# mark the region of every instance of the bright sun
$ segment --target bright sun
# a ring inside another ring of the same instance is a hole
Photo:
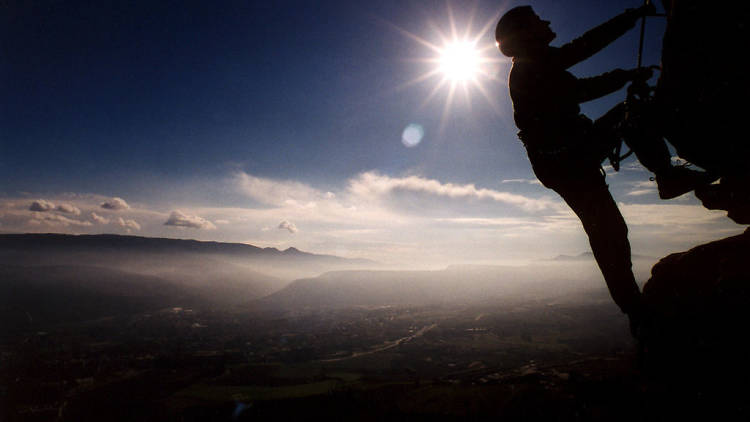
[[[457,93],[462,92],[466,104],[471,105],[472,92],[478,92],[499,115],[500,109],[496,102],[497,94],[488,92],[485,83],[505,83],[496,76],[503,73],[499,67],[509,61],[503,58],[498,51],[490,32],[499,18],[501,10],[487,20],[478,29],[472,25],[477,9],[472,10],[460,31],[454,13],[449,7],[447,13],[448,20],[447,25],[439,25],[429,21],[430,27],[434,29],[434,42],[401,28],[394,26],[399,32],[426,47],[431,55],[411,60],[426,64],[425,72],[402,85],[403,87],[431,80],[435,80],[435,85],[425,98],[421,105],[425,105],[441,92],[445,92],[445,100],[441,122],[441,127],[447,116]]]
[[[439,58],[439,69],[448,79],[454,82],[462,82],[475,79],[480,71],[480,53],[476,48],[474,43],[465,41],[463,42],[454,42],[447,45],[440,51]]]

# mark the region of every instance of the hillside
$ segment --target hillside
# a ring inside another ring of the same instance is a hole
[[[231,303],[248,300],[266,295],[283,287],[293,279],[313,276],[330,270],[378,266],[373,261],[349,259],[328,255],[317,255],[290,248],[283,251],[273,248],[261,248],[246,244],[114,235],[15,234],[0,234],[0,265],[35,267],[44,266],[49,272],[53,267],[72,266],[100,267],[139,275],[156,277],[178,284],[197,289],[218,302]]]
[[[281,290],[259,300],[254,304],[265,308],[292,309],[331,307],[402,305],[430,305],[444,303],[466,303],[499,300],[560,300],[567,295],[575,298],[582,294],[606,292],[594,265],[570,265],[564,266],[565,271],[561,271],[561,265],[531,266],[488,266],[456,265],[440,271],[344,271],[330,272],[314,278],[296,280]]]
[[[16,253],[78,253],[82,254],[93,253],[101,254],[110,253],[167,254],[188,254],[217,255],[247,259],[251,261],[262,260],[266,262],[291,263],[289,262],[323,265],[375,265],[373,261],[361,259],[348,259],[330,255],[321,255],[304,252],[292,247],[282,251],[275,248],[262,248],[242,243],[232,243],[183,239],[158,238],[109,234],[93,235],[72,235],[49,233],[43,234],[30,233],[26,234],[0,234],[0,252],[5,255]]]
[[[135,274],[111,269],[81,266],[49,266],[29,267],[2,265],[0,269],[0,317],[4,322],[4,334],[45,327],[51,324],[92,320],[108,316],[127,315],[145,311],[193,303],[197,301],[196,292],[160,278]]]

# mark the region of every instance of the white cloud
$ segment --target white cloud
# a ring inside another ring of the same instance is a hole
[[[381,197],[396,192],[419,193],[454,199],[470,199],[489,200],[516,206],[526,211],[559,210],[559,203],[543,199],[535,199],[516,194],[483,188],[478,188],[471,184],[460,185],[449,183],[443,183],[439,181],[418,176],[392,177],[373,172],[366,172],[361,174],[355,179],[350,180],[349,191],[356,196],[363,198],[372,198]]]
[[[631,184],[636,188],[655,188],[656,186],[656,182],[654,181],[648,180],[646,181],[642,181],[632,182]]]
[[[463,227],[467,228],[476,227],[484,228],[499,227],[532,226],[541,226],[546,223],[546,219],[542,217],[532,218],[527,217],[523,218],[505,218],[501,217],[497,218],[484,218],[462,217],[456,218],[439,218],[435,220],[436,222],[454,225],[458,227]]]
[[[252,198],[264,204],[270,205],[281,206],[288,204],[308,204],[315,200],[326,199],[327,195],[317,190],[299,182],[291,181],[281,181],[256,177],[243,172],[235,173],[235,179],[241,191]]]
[[[624,194],[628,196],[632,196],[655,195],[657,192],[657,186],[655,182],[648,180],[643,181],[639,181],[628,183],[628,185],[632,186],[632,189]]]
[[[472,184],[458,185],[418,176],[396,177],[382,175],[376,172],[364,172],[348,181],[348,194],[361,199],[366,199],[386,195],[395,191],[417,193],[425,193],[443,197],[487,199],[517,205],[524,208],[536,210],[554,207],[556,204],[547,200],[536,200],[521,195],[481,188],[477,188]],[[329,191],[324,192],[304,184],[293,181],[279,181],[257,177],[243,173],[237,173],[235,177],[242,192],[263,203],[278,206],[293,205],[310,208],[316,205],[315,201],[341,199],[341,196]],[[515,179],[530,184],[540,183],[535,180]]]
[[[192,210],[195,214],[215,216],[211,219],[227,219],[238,222],[255,220],[255,227],[277,227],[276,218],[280,214],[297,224],[305,222],[305,236],[315,232],[317,227],[325,223],[327,229],[370,229],[386,225],[397,231],[396,227],[403,227],[426,223],[438,218],[483,217],[505,216],[509,213],[515,217],[538,215],[554,216],[567,213],[568,209],[560,199],[551,194],[538,198],[512,193],[477,187],[471,184],[453,184],[418,176],[396,177],[387,176],[374,172],[366,172],[350,178],[342,189],[337,191],[319,190],[304,183],[266,179],[239,172],[234,175],[232,181],[239,192],[263,203],[267,207],[254,207],[223,211],[213,208]]]
[[[626,195],[631,196],[641,196],[650,194],[654,194],[658,191],[654,188],[650,188],[652,189],[637,189],[626,193]]]
[[[184,214],[180,211],[176,210],[172,211],[168,219],[164,224],[168,226],[186,227],[200,229],[216,229],[215,225],[202,217]]]
[[[509,183],[514,183],[529,184],[543,186],[541,182],[537,179],[505,179],[500,182],[504,184]]]
[[[34,217],[27,222],[32,225],[42,225],[42,224],[54,227],[66,227],[70,226],[81,227],[87,227],[92,225],[92,222],[72,219],[61,215],[38,212],[34,212]]]
[[[697,226],[713,224],[720,222],[725,217],[726,213],[721,211],[711,211],[699,205],[665,204],[629,204],[619,203],[618,205],[627,223],[632,226],[641,225],[656,225],[669,227],[672,230],[679,230],[679,226]]]
[[[284,220],[278,225],[278,229],[283,229],[287,230],[291,233],[293,234],[297,232],[298,230],[296,226],[292,223],[286,220]]]
[[[394,228],[430,221],[435,218],[468,217],[491,217],[510,213],[516,216],[533,214],[556,215],[567,212],[567,208],[561,200],[551,194],[538,199],[520,194],[480,188],[470,184],[466,185],[453,184],[418,176],[392,177],[373,172],[366,172],[350,178],[342,189],[337,191],[321,190],[299,182],[271,180],[237,172],[231,181],[239,192],[263,203],[266,207],[254,207],[239,209],[235,211],[210,209],[191,211],[200,215],[211,215],[218,219],[227,219],[238,222],[254,220],[257,227],[278,227],[276,217],[280,214],[297,224],[305,222],[305,236],[315,232],[315,227],[324,224],[330,229],[368,229],[385,225]]]
[[[55,211],[67,214],[80,215],[81,213],[80,209],[73,205],[66,203],[62,203],[56,206],[55,206],[53,202],[44,199],[40,199],[32,202],[28,209],[28,210],[36,212],[42,212]]]
[[[108,224],[111,222],[120,226],[124,228],[129,232],[132,230],[141,230],[141,226],[136,220],[132,219],[126,219],[122,217],[118,217],[115,219],[110,219],[99,215],[94,212],[90,213],[92,219],[97,223],[102,224]]]
[[[365,172],[339,181],[339,185],[313,186],[297,181],[267,179],[241,173],[232,174],[230,198],[239,193],[253,199],[247,207],[233,207],[219,201],[209,207],[191,206],[188,196],[178,212],[157,200],[115,213],[101,204],[108,203],[117,208],[115,199],[93,194],[45,196],[35,207],[47,211],[29,212],[34,197],[0,198],[0,222],[4,231],[39,232],[95,233],[110,229],[138,231],[147,236],[167,236],[175,230],[168,226],[210,229],[197,231],[193,236],[206,240],[231,241],[251,239],[258,247],[294,247],[315,252],[367,257],[385,262],[434,262],[442,265],[448,262],[509,260],[577,253],[587,248],[587,239],[578,219],[554,192],[539,189],[532,178],[500,181],[490,186],[456,183],[420,176],[391,176],[375,172]],[[612,184],[623,200],[642,203],[620,206],[629,226],[634,252],[655,255],[680,250],[723,235],[722,231],[736,227],[724,217],[725,212],[710,212],[696,204],[676,203],[641,204],[656,201],[656,196],[623,196],[641,190],[654,190],[655,183],[627,174]],[[80,210],[83,217],[77,217],[54,206],[68,204]],[[194,186],[187,186],[186,191],[200,191]]]
[[[40,212],[44,212],[52,210],[56,207],[52,202],[42,199],[40,199],[32,202],[28,209],[31,211]]]
[[[93,212],[90,213],[92,219],[96,222],[100,224],[107,224],[111,221],[107,218],[103,217]]]
[[[56,206],[54,210],[64,213],[76,215],[80,215],[81,213],[80,209],[72,205],[63,203]]]
[[[123,219],[122,217],[118,217],[116,221],[117,224],[129,230],[132,229],[136,230],[140,230],[141,226],[134,220],[130,219]]]
[[[130,207],[126,202],[126,201],[118,197],[114,197],[100,204],[101,208],[117,211],[122,210],[129,209]]]

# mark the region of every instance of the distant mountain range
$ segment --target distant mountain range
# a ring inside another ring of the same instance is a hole
[[[88,235],[72,235],[48,233],[46,234],[0,234],[0,251],[63,252],[117,252],[160,253],[183,253],[216,254],[240,257],[271,259],[286,259],[290,258],[312,262],[328,263],[372,265],[376,262],[363,259],[350,259],[329,255],[314,254],[301,251],[293,247],[283,250],[272,248],[262,248],[247,244],[164,238],[158,238],[110,234]]]
[[[308,253],[292,248],[281,251],[274,248],[262,248],[244,244],[112,235],[14,234],[0,234],[0,317],[27,325],[31,321],[68,321],[162,307],[202,305],[227,307],[245,303],[280,290],[294,279],[315,276],[328,271],[358,268],[376,268],[377,264],[371,261]]]
[[[0,234],[0,264],[25,265],[79,265],[113,267],[126,271],[146,273],[153,275],[168,270],[172,263],[175,270],[185,273],[188,268],[196,270],[187,275],[203,275],[211,271],[225,272],[233,265],[290,281],[297,278],[308,277],[335,270],[378,268],[377,262],[364,259],[349,259],[336,256],[307,253],[294,248],[279,250],[275,248],[262,248],[248,244],[118,235],[110,234],[90,235],[42,234]]]

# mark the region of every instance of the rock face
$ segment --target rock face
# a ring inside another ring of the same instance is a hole
[[[653,315],[643,343],[653,363],[662,367],[704,369],[716,368],[726,365],[739,369],[749,369],[750,365],[745,362],[748,349],[746,338],[750,317],[750,228],[742,234],[698,246],[688,251],[669,255],[657,263],[652,270],[652,276],[643,289],[644,298]]]
[[[750,90],[750,63],[741,56],[750,40],[750,6],[746,1],[721,6],[702,0],[661,0],[667,15],[667,27],[663,39],[661,72],[655,95],[659,109],[658,113],[664,137],[675,147],[679,156],[721,178],[721,182],[696,189],[695,193],[706,208],[727,210],[729,218],[741,224],[750,224],[750,167],[745,163],[750,147],[746,139],[746,99]],[[745,363],[748,350],[745,339],[750,316],[750,228],[742,234],[695,247],[688,251],[666,256],[652,268],[652,277],[643,288],[644,299],[652,314],[643,331],[646,355],[655,365],[683,371],[690,369],[720,372],[719,367],[733,371],[750,369],[750,363]],[[695,63],[709,63],[705,66],[695,66]]]
[[[750,63],[741,56],[750,40],[750,3],[738,2],[721,6],[702,0],[663,0],[662,4],[667,14],[667,26],[663,40],[660,76],[655,95],[663,135],[676,149],[679,156],[721,178],[718,183],[696,189],[695,193],[706,208],[727,210],[729,218],[741,224],[750,224],[750,167],[745,163],[750,147],[746,139],[746,99],[750,90]],[[661,357],[662,363],[717,359],[726,362],[729,355],[744,353],[744,335],[750,315],[750,231],[743,234],[698,246],[688,251],[666,256],[652,268],[652,277],[643,288],[644,297],[653,314],[653,320],[645,342],[652,355]],[[695,63],[710,63],[705,66],[695,66]],[[716,64],[719,57],[723,64]]]
[[[707,208],[727,210],[730,218],[741,224],[750,224],[750,169],[745,162],[750,150],[750,144],[747,140],[746,103],[750,88],[750,64],[742,53],[750,41],[750,4],[743,2],[726,3],[719,6],[706,0],[662,0],[663,5],[667,13],[667,28],[663,40],[661,72],[656,94],[661,110],[658,114],[662,123],[663,134],[676,149],[680,156],[721,178],[721,183],[695,191]]]

